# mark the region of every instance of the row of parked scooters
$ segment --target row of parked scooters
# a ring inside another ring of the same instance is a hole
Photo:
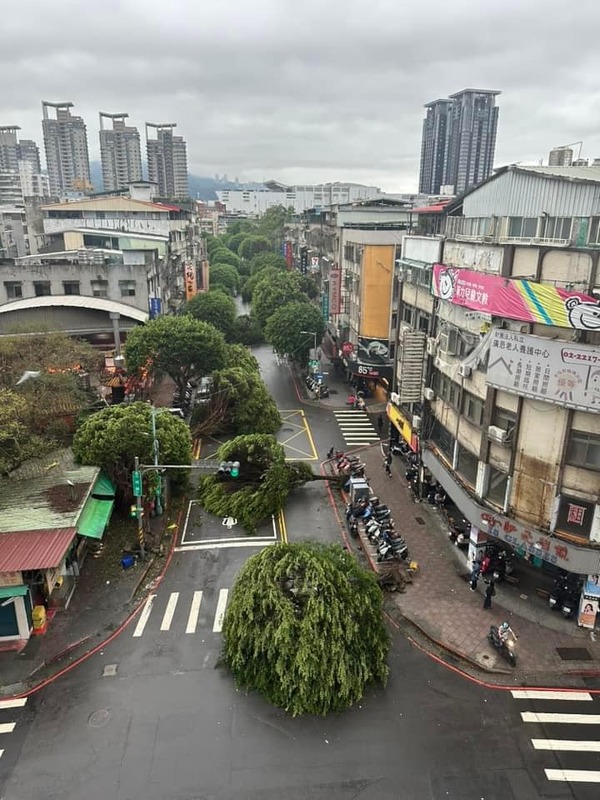
[[[320,399],[329,397],[330,391],[327,385],[323,383],[318,381],[314,376],[309,374],[306,378],[305,382],[307,387],[309,391],[313,392],[316,398]]]
[[[409,550],[403,537],[396,532],[390,508],[382,502],[378,496],[371,494],[354,503],[348,502],[346,509],[346,518],[351,536],[358,539],[360,523],[364,526],[364,530],[369,540],[377,550],[377,559],[378,563],[390,561],[410,561]],[[340,453],[330,454],[330,458],[335,456],[338,474],[348,475],[348,479],[344,486],[349,489],[350,478],[365,478],[365,466],[358,457]]]
[[[559,610],[566,619],[574,618],[578,611],[582,585],[581,580],[576,576],[566,572],[562,571],[554,581],[554,587],[549,596],[548,600],[550,607],[554,610]]]

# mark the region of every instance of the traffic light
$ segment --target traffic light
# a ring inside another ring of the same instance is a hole
[[[131,505],[130,508],[130,517],[133,518],[137,517],[137,506],[135,505]]]
[[[222,480],[232,479],[236,479],[239,477],[240,467],[240,461],[222,461],[219,466],[217,473],[218,477]]]

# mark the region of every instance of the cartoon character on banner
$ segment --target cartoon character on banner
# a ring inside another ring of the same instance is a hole
[[[451,301],[454,297],[457,274],[457,270],[453,269],[441,269],[438,274],[438,287],[439,297],[442,299]]]
[[[587,301],[583,301],[578,297],[569,297],[565,302],[565,307],[568,312],[568,319],[571,326],[578,329],[596,330],[600,329],[600,302],[593,303]]]
[[[591,397],[591,403],[594,405],[600,405],[600,369],[596,368],[589,371],[585,389],[588,396]]]

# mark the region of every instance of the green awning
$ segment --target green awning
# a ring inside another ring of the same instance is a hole
[[[114,498],[115,494],[115,488],[111,481],[105,474],[101,473],[94,484],[91,494],[94,498],[99,496],[103,499]]]
[[[81,513],[77,523],[77,530],[80,535],[98,540],[102,539],[105,529],[110,519],[114,504],[114,500],[100,500],[90,496]]]
[[[19,596],[24,596],[29,592],[28,586],[24,585],[18,585],[14,586],[6,586],[0,587],[0,599],[9,598]]]

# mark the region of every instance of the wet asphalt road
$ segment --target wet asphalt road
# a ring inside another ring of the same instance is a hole
[[[219,600],[252,549],[220,548],[177,552],[168,574],[158,589],[142,631],[139,617],[101,652],[30,699],[26,707],[13,715],[18,727],[0,743],[6,749],[0,761],[0,799],[5,800],[108,800],[448,800],[525,800],[543,798],[590,800],[597,797],[597,785],[548,782],[543,768],[600,769],[597,754],[534,752],[529,738],[557,735],[550,725],[524,723],[519,713],[543,711],[600,713],[600,700],[585,703],[520,701],[503,692],[480,687],[438,664],[394,632],[389,687],[370,693],[359,706],[342,715],[325,719],[291,719],[258,698],[236,691],[227,672],[217,666],[221,640],[217,628]],[[289,537],[336,541],[336,523],[328,507],[325,487],[318,482],[298,492],[286,512]],[[281,408],[299,408],[286,369],[277,367],[269,350],[260,350],[263,374]],[[332,414],[327,409],[305,408],[318,447],[323,454],[332,442]],[[568,738],[583,738],[581,726],[571,725]]]

